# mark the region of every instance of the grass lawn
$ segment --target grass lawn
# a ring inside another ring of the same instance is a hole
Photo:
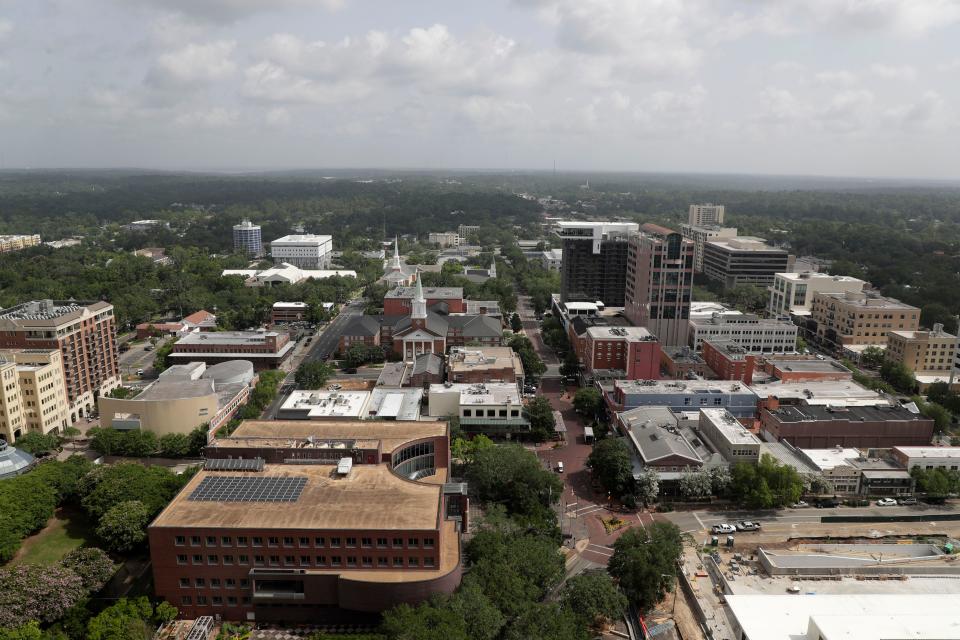
[[[25,539],[19,551],[11,561],[10,565],[27,564],[52,565],[69,552],[94,540],[95,535],[84,513],[77,509],[63,508],[58,510],[54,516],[40,532]]]

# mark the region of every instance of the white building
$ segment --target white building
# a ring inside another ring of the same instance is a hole
[[[448,383],[430,385],[428,399],[428,414],[433,417],[459,416],[461,428],[467,431],[502,432],[520,432],[529,429],[529,423],[524,415],[523,406],[517,385],[513,383],[484,383],[470,384]]]
[[[681,227],[681,235],[694,243],[694,270],[700,273],[703,269],[703,255],[705,243],[711,240],[736,237],[738,232],[737,228],[724,227],[718,226],[698,226],[690,224],[683,224]]]
[[[929,447],[899,446],[892,448],[891,454],[904,468],[911,469],[915,466],[928,470],[939,468],[956,471],[960,468],[960,447]]]
[[[700,352],[704,340],[729,340],[741,346],[749,353],[759,354],[768,353],[786,353],[795,351],[798,327],[789,322],[761,318],[753,314],[731,313],[713,313],[708,317],[690,317],[689,326],[688,345]]]
[[[271,242],[271,255],[275,262],[288,264],[305,269],[324,269],[329,265],[332,248],[332,236],[325,235],[302,234],[285,236]]]
[[[689,206],[688,219],[688,224],[694,226],[719,226],[723,224],[725,212],[725,206],[709,203],[704,204],[692,204]]]
[[[296,390],[290,394],[277,411],[277,419],[281,420],[290,419],[313,420],[336,419],[359,419],[367,417],[367,408],[371,398],[371,391],[323,390]]]
[[[752,388],[762,401],[774,397],[783,404],[796,404],[800,402],[807,405],[816,406],[844,407],[890,405],[891,401],[886,399],[877,392],[868,389],[848,380],[835,381],[775,382],[752,386]]]
[[[285,263],[280,265],[263,270],[253,269],[227,269],[222,271],[221,277],[232,276],[240,276],[244,278],[246,286],[269,286],[281,284],[295,284],[310,279],[318,280],[336,276],[357,278],[356,272],[352,270],[307,270]]]
[[[918,593],[872,594],[819,594],[725,595],[734,623],[734,637],[738,640],[880,640],[887,639],[940,640],[960,638],[960,613],[956,606],[958,596],[954,594]]]
[[[563,253],[562,248],[545,250],[541,254],[541,262],[544,269],[555,271],[560,271],[562,264],[562,259]]]
[[[455,232],[431,232],[428,236],[428,242],[432,244],[436,244],[443,248],[460,246],[461,238],[459,234]]]
[[[862,292],[865,281],[855,278],[809,271],[807,272],[774,273],[774,283],[769,287],[770,299],[767,310],[772,317],[782,317],[792,315],[809,315],[814,294],[819,292],[830,293]]]
[[[233,245],[235,250],[243,252],[252,257],[261,256],[263,249],[262,244],[261,227],[252,223],[250,220],[243,220],[241,223],[233,226]]]
[[[834,493],[839,494],[857,494],[859,487],[861,468],[853,462],[861,457],[861,452],[854,448],[844,448],[839,446],[834,448],[824,449],[803,449],[799,450],[802,457],[831,484]]]
[[[699,414],[699,431],[716,449],[728,461],[732,463],[743,462],[754,464],[758,463],[762,441],[744,426],[725,408],[702,408]]]

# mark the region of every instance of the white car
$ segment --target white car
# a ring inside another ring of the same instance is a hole
[[[876,502],[876,506],[896,506],[897,502],[894,498],[882,498]]]
[[[727,523],[715,524],[711,529],[712,533],[717,534],[729,534],[736,533],[737,530],[735,525]]]
[[[789,504],[790,508],[806,508],[810,505],[806,502],[801,500],[797,502],[790,505]]]

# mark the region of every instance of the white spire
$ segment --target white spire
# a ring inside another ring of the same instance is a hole
[[[489,269],[488,274],[490,278],[497,278],[495,255],[491,259],[491,264]]]
[[[398,240],[395,235],[394,248],[394,253],[392,262],[391,269],[395,271],[401,271],[402,269],[398,247]]]
[[[416,276],[416,284],[415,295],[411,307],[411,319],[426,319],[427,315],[426,306],[426,301],[424,297],[421,280],[421,274],[418,269]]]

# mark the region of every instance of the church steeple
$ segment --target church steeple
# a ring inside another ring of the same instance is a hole
[[[497,278],[496,264],[495,256],[491,258],[491,264],[489,269],[488,274],[490,278]]]
[[[411,310],[411,321],[425,321],[427,317],[426,300],[424,297],[421,280],[421,275],[419,270],[416,275],[416,284],[415,295],[412,301]]]
[[[392,260],[390,267],[392,271],[401,271],[402,269],[398,247],[398,240],[395,235],[394,248],[394,252]]]

